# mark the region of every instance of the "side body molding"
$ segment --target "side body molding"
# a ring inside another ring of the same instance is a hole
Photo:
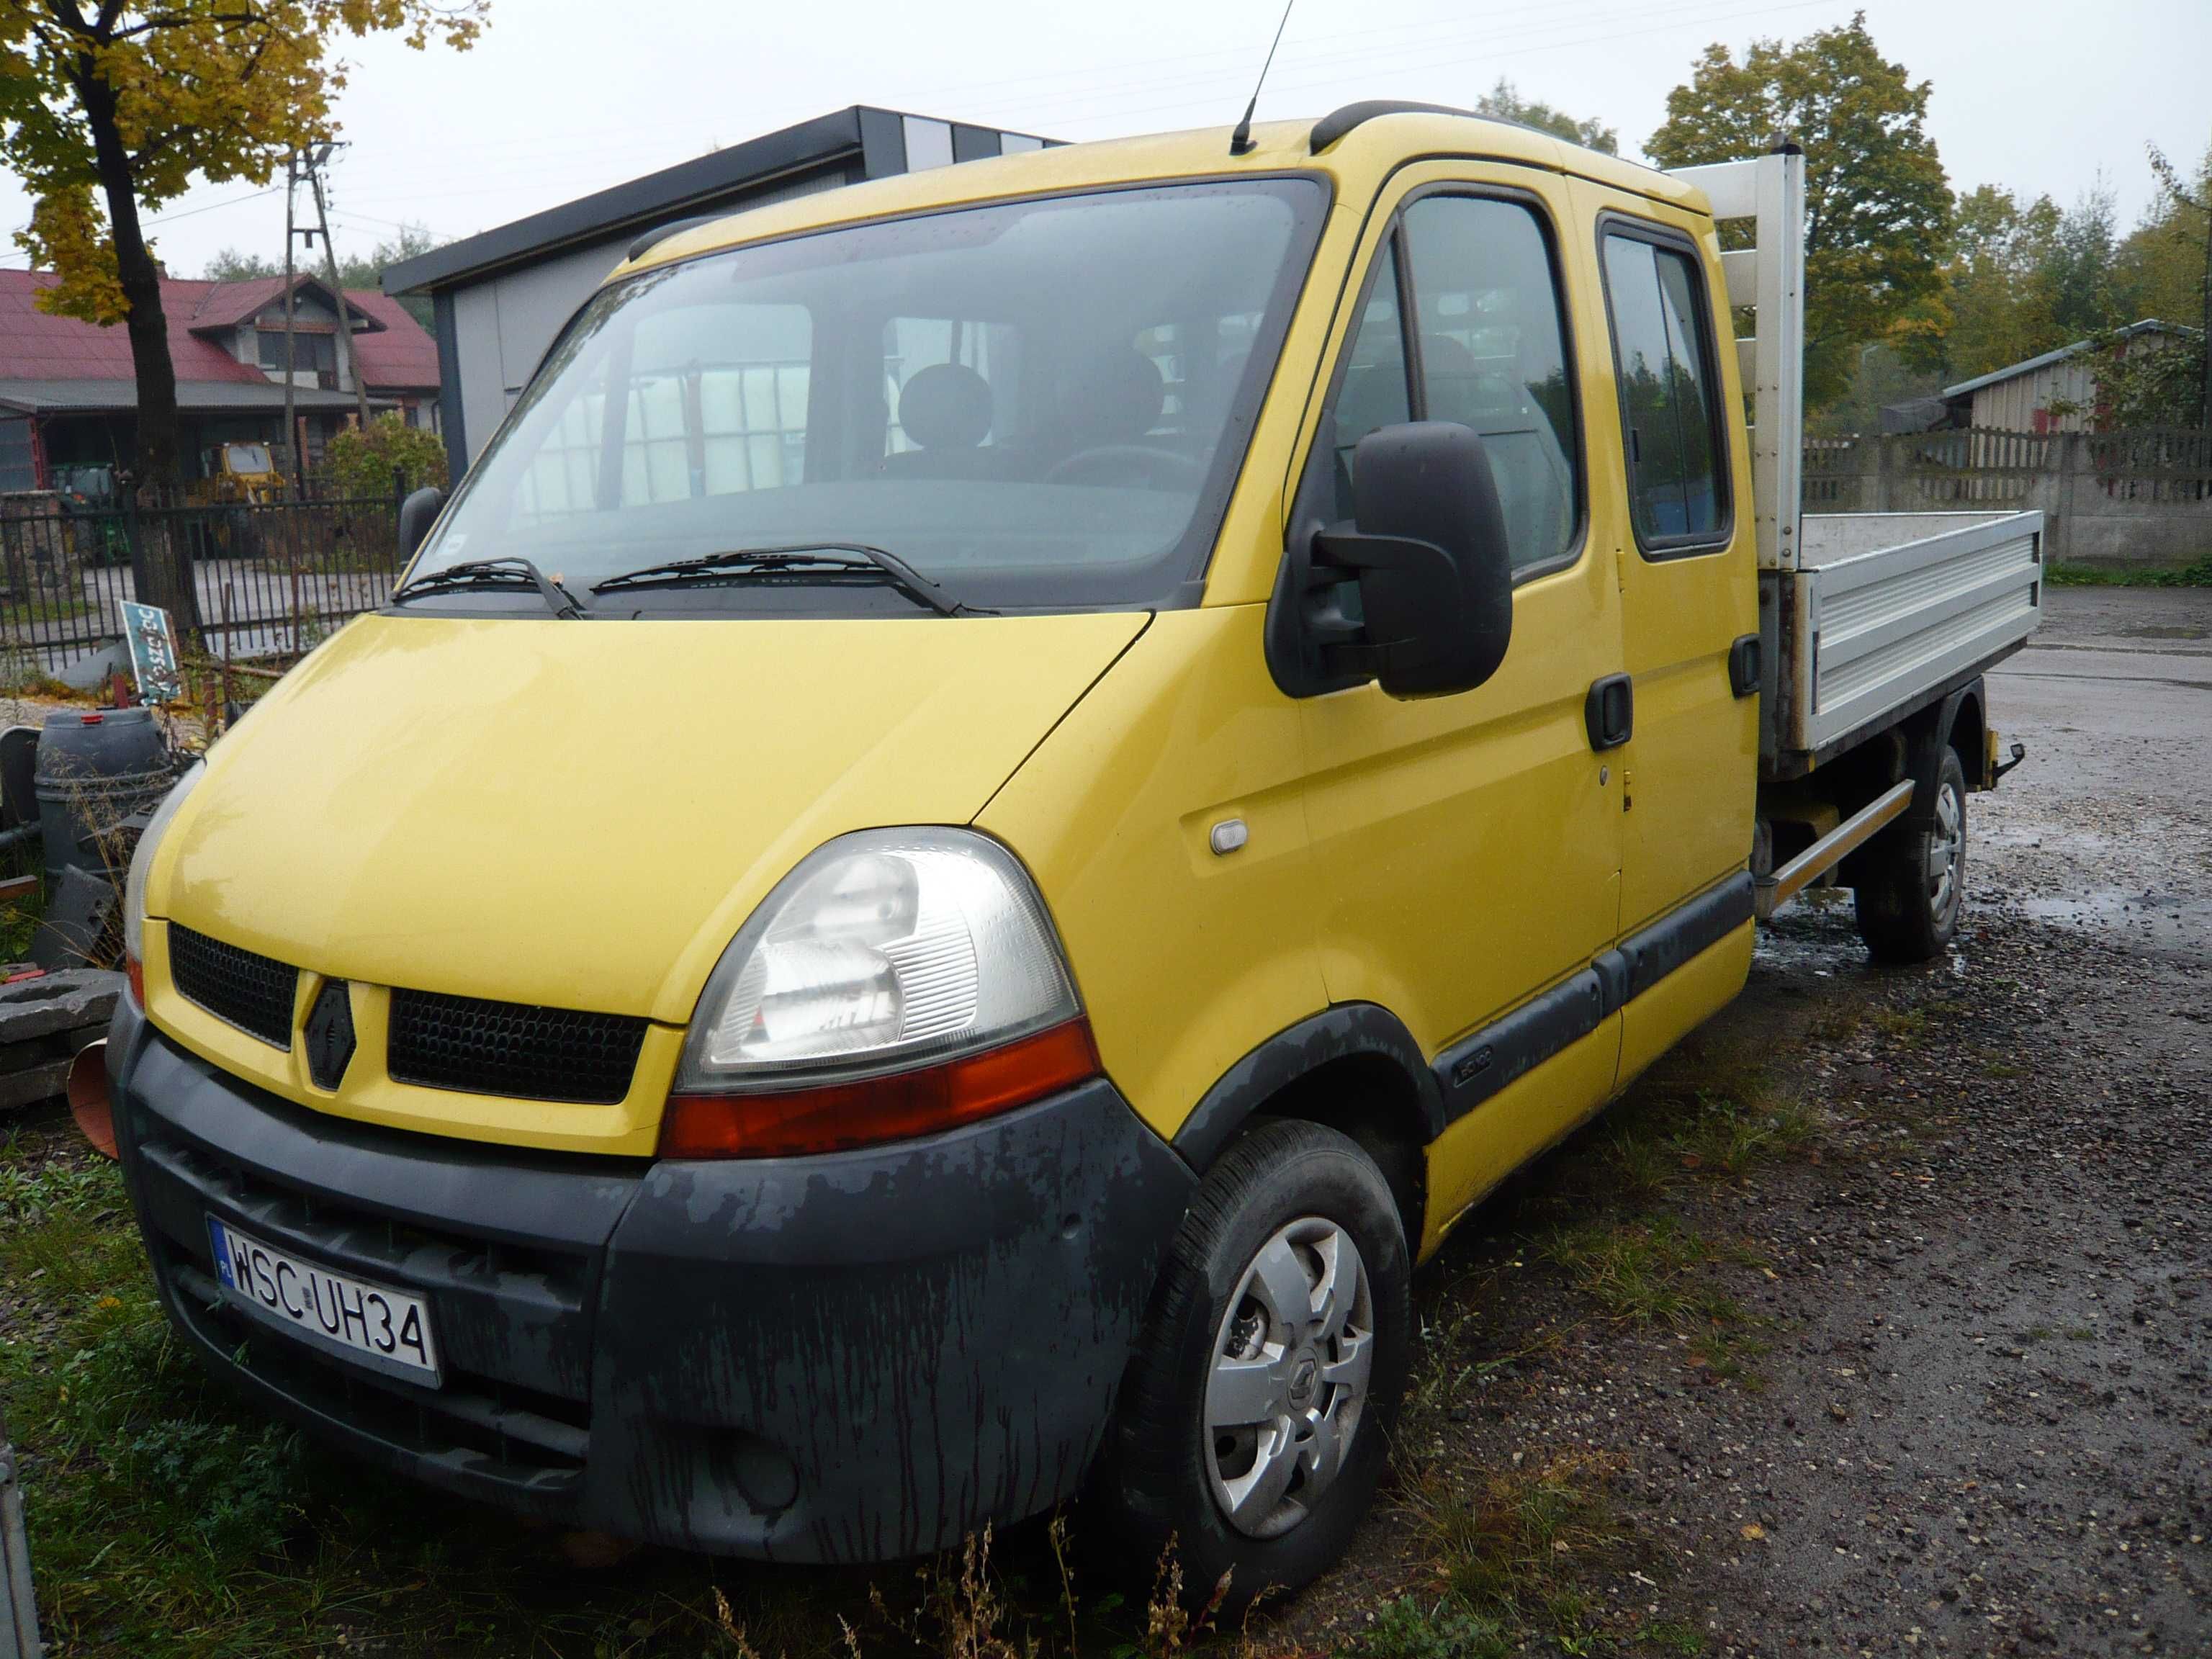
[[[1395,1063],[1412,1083],[1425,1141],[1589,1033],[1627,1004],[1753,918],[1754,888],[1749,871],[1741,869],[1607,951],[1586,967],[1428,1060],[1399,1018],[1376,1004],[1351,1003],[1329,1007],[1274,1035],[1237,1063],[1211,1087],[1172,1139],[1175,1150],[1195,1170],[1203,1173],[1255,1111],[1297,1079],[1347,1056],[1374,1055]]]

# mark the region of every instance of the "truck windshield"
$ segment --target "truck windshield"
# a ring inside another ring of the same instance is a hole
[[[413,574],[484,557],[524,556],[577,590],[641,568],[760,546],[866,544],[882,548],[969,604],[1003,609],[1192,604],[1326,203],[1318,182],[1279,179],[1100,191],[859,224],[676,263],[610,286],[578,313],[465,483]],[[754,612],[788,591],[736,580],[625,592],[623,611]],[[880,607],[876,586],[826,583],[805,599],[822,611]]]

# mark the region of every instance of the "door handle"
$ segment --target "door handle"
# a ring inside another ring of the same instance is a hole
[[[1585,702],[1585,721],[1590,745],[1595,751],[1602,752],[1625,744],[1632,735],[1632,684],[1630,675],[1620,673],[1601,678],[1589,686]]]

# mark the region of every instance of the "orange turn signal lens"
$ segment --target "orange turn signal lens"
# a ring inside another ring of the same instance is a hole
[[[131,995],[137,1006],[143,1011],[145,1006],[145,995],[143,963],[136,957],[125,956],[126,978]]]
[[[1098,1075],[1103,1069],[1087,1021],[1079,1018],[998,1048],[919,1070],[786,1092],[735,1095],[672,1095],[664,1109],[658,1148],[659,1157],[684,1159],[776,1157],[819,1153],[929,1134],[1015,1109]]]

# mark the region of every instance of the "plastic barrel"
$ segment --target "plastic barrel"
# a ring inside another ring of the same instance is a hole
[[[133,814],[158,804],[173,780],[175,769],[165,739],[149,709],[136,708],[114,710],[62,710],[48,714],[38,744],[35,780],[46,860],[50,873],[70,865],[96,872],[103,867],[101,841]]]

